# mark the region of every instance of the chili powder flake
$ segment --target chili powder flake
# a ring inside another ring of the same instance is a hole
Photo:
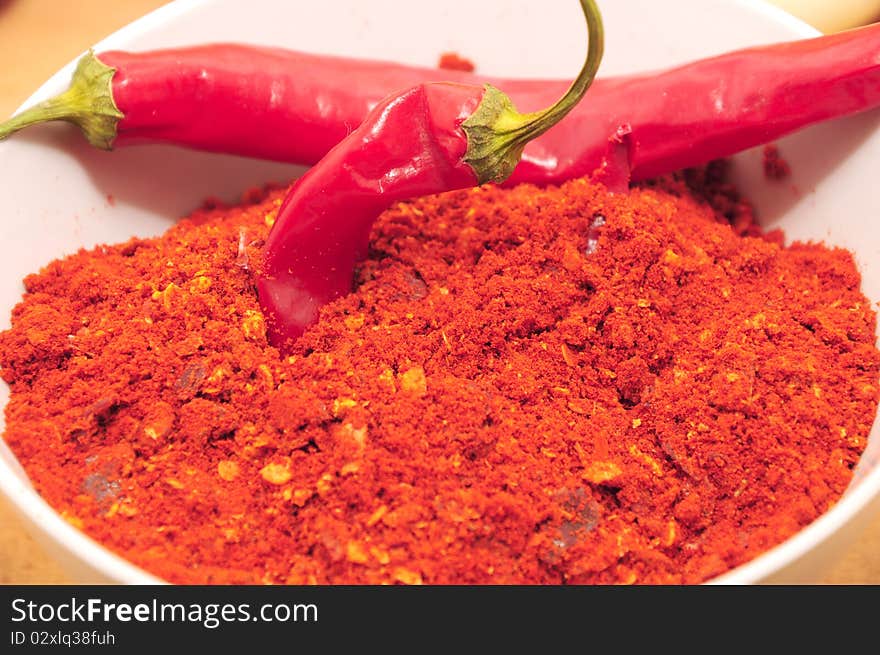
[[[866,442],[878,401],[878,353],[874,346],[875,319],[850,253],[840,249],[762,238],[745,204],[727,190],[678,177],[615,196],[581,179],[556,188],[478,188],[400,204],[381,217],[353,293],[331,304],[285,359],[269,345],[254,288],[254,266],[285,191],[251,192],[241,206],[202,208],[161,236],[83,251],[52,263],[25,280],[27,295],[13,312],[13,328],[0,335],[0,365],[13,393],[6,409],[6,439],[42,495],[65,517],[101,543],[158,576],[181,583],[688,583],[702,582],[752,558],[802,529],[842,496]]]
[[[467,72],[474,72],[476,67],[472,61],[454,52],[443,52],[438,59],[438,68],[444,70],[455,70]]]
[[[765,177],[770,180],[782,180],[790,177],[791,173],[790,165],[781,155],[777,145],[771,144],[764,147],[763,152],[763,168]]]

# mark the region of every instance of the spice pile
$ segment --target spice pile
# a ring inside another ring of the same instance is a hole
[[[27,294],[0,340],[2,375],[12,387],[5,437],[43,496],[73,524],[135,563],[171,581],[194,583],[694,583],[722,573],[789,537],[831,506],[845,489],[866,442],[878,401],[880,358],[874,346],[875,319],[849,252],[799,243],[788,248],[758,234],[746,205],[718,184],[711,167],[708,177],[692,174],[613,196],[581,179],[553,188],[476,188],[397,205],[374,226],[371,255],[359,271],[355,292],[330,304],[285,359],[268,344],[253,285],[264,241],[284,191],[253,192],[240,207],[204,208],[159,237],[77,253],[26,279]]]

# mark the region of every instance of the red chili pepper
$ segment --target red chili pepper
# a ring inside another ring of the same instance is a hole
[[[880,106],[880,23],[850,31],[811,39],[746,49],[691,63],[662,73],[601,80],[592,88],[586,103],[566,121],[562,130],[553,130],[533,145],[509,182],[550,183],[590,174],[612,186],[650,178],[726,156],[771,141],[809,125]],[[549,155],[557,158],[552,171],[543,163]],[[573,145],[574,134],[580,142]]]
[[[387,95],[426,82],[438,80],[476,84],[495,81],[490,78],[477,78],[461,71],[441,71],[376,61],[308,54],[277,48],[222,43],[136,53],[120,51],[90,52],[79,60],[68,91],[26,110],[0,126],[0,140],[25,126],[52,120],[63,120],[77,124],[91,144],[103,149],[148,143],[168,143],[213,152],[221,152],[294,163],[315,163],[361,123],[366,114]],[[561,94],[567,83],[554,81],[553,87]],[[540,89],[543,83],[530,81],[525,85]]]
[[[34,107],[0,125],[0,139],[25,126],[54,118],[80,124],[92,144],[107,148],[145,142],[167,142],[205,150],[307,164],[315,163],[358,125],[369,111],[387,94],[438,78],[472,84],[488,82],[505,89],[522,109],[543,107],[563,92],[565,82],[484,78],[457,71],[439,71],[380,62],[303,54],[280,49],[222,44],[142,53],[109,52],[82,58],[70,91]],[[527,146],[521,163],[508,182],[555,183],[604,168],[606,184],[621,184],[630,172],[636,181],[727,155],[769,141],[816,122],[880,105],[880,28],[879,24],[834,35],[737,51],[661,72],[597,80],[590,90],[588,103],[579,104],[563,124]]]
[[[593,80],[603,53],[603,34],[600,14],[593,0],[579,0],[588,24],[589,44],[585,65],[565,95],[548,109],[527,114],[517,112],[507,95],[490,85],[481,86],[451,83],[424,83],[384,100],[365,118],[361,125],[300,179],[283,203],[265,245],[263,266],[257,285],[260,302],[267,319],[271,343],[282,348],[318,318],[318,307],[351,290],[353,266],[366,255],[370,229],[376,218],[393,203],[406,199],[506,179],[518,163],[525,144],[555,125],[578,103]]]

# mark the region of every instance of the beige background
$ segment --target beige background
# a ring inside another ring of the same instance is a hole
[[[60,2],[56,0],[0,0],[0,60],[3,64],[0,74],[0,117],[8,116],[45,80],[60,67],[86,48],[130,21],[165,3],[165,0],[77,0],[73,2]],[[54,584],[70,582],[25,531],[21,523],[4,500],[0,500],[0,584]],[[863,536],[831,571],[825,580],[829,583],[863,583],[880,584],[880,516]]]

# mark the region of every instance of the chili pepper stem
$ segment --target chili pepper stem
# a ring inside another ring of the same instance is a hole
[[[551,128],[563,118],[577,105],[591,85],[597,73],[604,51],[604,30],[600,12],[594,0],[579,0],[587,23],[589,43],[586,60],[580,72],[563,97],[547,109],[526,114],[519,113],[506,93],[489,84],[485,85],[485,94],[476,111],[461,125],[468,138],[468,147],[464,159],[474,170],[480,184],[491,181],[502,182],[510,176],[520,160],[525,145]]]
[[[91,145],[109,151],[117,134],[117,125],[123,114],[116,105],[112,95],[111,84],[115,69],[104,64],[90,50],[78,63],[72,78],[70,88],[59,95],[36,105],[0,124],[0,141],[23,128],[48,121],[61,120],[78,125]]]

